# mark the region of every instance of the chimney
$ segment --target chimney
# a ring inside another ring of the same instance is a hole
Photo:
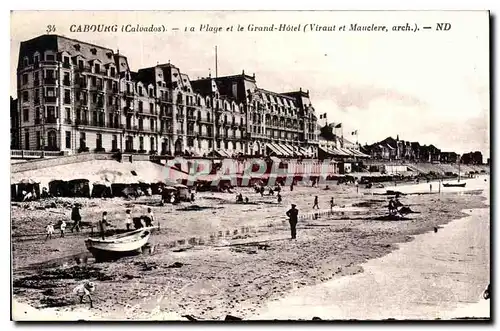
[[[242,70],[242,74],[244,77],[245,73],[244,70]]]

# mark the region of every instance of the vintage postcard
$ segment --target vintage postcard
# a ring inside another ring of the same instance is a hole
[[[11,13],[10,72],[12,319],[16,321],[118,320],[191,321],[249,321],[432,320],[473,319],[490,320],[490,12],[484,11],[15,11]]]

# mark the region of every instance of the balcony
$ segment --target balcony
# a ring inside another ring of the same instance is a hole
[[[46,123],[53,124],[57,123],[57,118],[53,116],[49,116],[48,118],[47,116]]]
[[[49,85],[55,85],[56,83],[56,79],[53,77],[48,77],[44,79],[44,84]]]
[[[118,122],[113,123],[109,123],[108,121],[107,126],[109,128],[116,129],[120,129],[120,126]]]
[[[76,125],[79,126],[85,126],[89,125],[89,121],[86,119],[77,119],[75,122]]]
[[[176,120],[180,122],[182,122],[184,119],[182,115],[183,114],[177,114],[176,116]]]
[[[133,113],[134,111],[134,109],[129,106],[125,106],[124,109],[125,112],[128,113]]]
[[[90,70],[86,67],[84,66],[80,66],[80,64],[78,67],[74,67],[75,72],[85,72]]]
[[[45,96],[44,100],[45,100],[46,103],[55,103],[57,101],[57,97],[53,96]]]

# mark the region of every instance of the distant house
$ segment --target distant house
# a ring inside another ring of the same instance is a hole
[[[440,156],[440,162],[443,163],[457,163],[458,159],[458,154],[454,152],[442,152]]]
[[[461,163],[466,164],[483,164],[483,157],[481,152],[480,151],[476,151],[474,152],[466,153],[462,155],[461,159]]]
[[[419,143],[417,142],[412,142],[410,143],[412,152],[411,153],[411,161],[420,161],[421,157],[420,153],[421,149],[421,147]]]

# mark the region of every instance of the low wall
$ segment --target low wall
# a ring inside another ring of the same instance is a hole
[[[34,170],[68,164],[84,162],[94,160],[109,160],[113,158],[113,154],[107,154],[84,153],[76,155],[64,156],[55,158],[39,159],[24,162],[20,163],[11,163],[11,173],[21,172],[25,171]]]

